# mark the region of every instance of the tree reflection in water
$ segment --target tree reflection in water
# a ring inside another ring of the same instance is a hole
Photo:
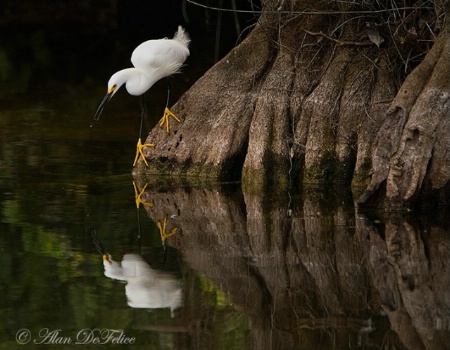
[[[185,262],[220,288],[234,305],[249,318],[252,348],[296,348],[300,343],[305,349],[362,347],[369,348],[391,347],[413,349],[446,349],[449,342],[450,281],[449,266],[449,240],[443,222],[420,221],[394,214],[382,221],[356,211],[344,195],[330,206],[330,198],[322,197],[319,192],[310,191],[302,202],[290,201],[288,195],[266,197],[202,184],[202,188],[155,188],[150,185],[145,192],[145,198],[155,204],[144,208],[155,222],[168,217],[167,228],[180,227],[180,231],[167,239],[166,243],[179,249]],[[289,207],[289,203],[303,203],[297,207]]]

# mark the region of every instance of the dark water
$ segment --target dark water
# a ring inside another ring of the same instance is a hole
[[[98,68],[101,79],[96,80],[96,66],[83,65],[79,78],[75,62],[67,75],[52,70],[58,56],[51,51],[42,60],[48,62],[47,71],[38,71],[33,60],[14,61],[10,41],[0,51],[6,53],[0,62],[4,86],[11,83],[10,91],[3,86],[0,98],[0,349],[53,347],[58,348],[90,348],[107,347],[167,349],[447,349],[449,343],[450,311],[449,230],[447,213],[378,216],[355,211],[350,193],[311,189],[303,191],[303,196],[287,192],[258,195],[242,193],[239,184],[205,184],[191,187],[179,179],[158,178],[136,179],[136,193],[131,172],[139,124],[138,101],[122,92],[111,103],[101,121],[90,128],[94,112],[105,91],[108,67]],[[146,130],[156,123],[165,105],[165,84],[157,83],[147,101],[149,118]],[[197,67],[192,63],[193,77],[176,76],[172,81],[174,101],[206,66]],[[32,35],[33,44],[23,42],[18,47],[40,46],[41,58],[46,52],[39,35]],[[112,265],[104,264],[101,252],[110,254]],[[20,79],[12,80],[14,68],[20,70]]]

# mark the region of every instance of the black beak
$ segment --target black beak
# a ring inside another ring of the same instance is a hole
[[[108,92],[103,99],[100,104],[94,116],[94,120],[97,121],[98,121],[104,109],[108,103],[111,99],[113,95],[114,90],[112,91],[108,91]]]
[[[95,229],[92,229],[91,232],[91,236],[93,240],[93,242],[96,247],[99,254],[103,256],[103,255],[107,254],[105,248],[101,242],[99,237],[97,234]]]

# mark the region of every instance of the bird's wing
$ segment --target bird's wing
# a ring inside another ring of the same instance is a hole
[[[145,72],[151,71],[174,65],[180,67],[186,59],[189,54],[189,50],[179,43],[171,39],[160,39],[158,40],[149,40],[139,45],[133,52],[131,57],[131,61],[134,66],[135,67]]]

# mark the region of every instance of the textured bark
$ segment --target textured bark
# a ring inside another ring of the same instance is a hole
[[[412,201],[419,195],[423,182],[427,182],[428,195],[442,190],[444,204],[448,201],[448,184],[450,175],[450,26],[448,22],[441,35],[423,61],[406,79],[386,113],[386,117],[377,136],[377,141],[372,160],[373,173],[371,182],[366,191],[358,201],[363,204],[379,187],[382,183],[386,181],[386,194],[389,205],[399,206]]]
[[[267,40],[252,40],[247,39],[200,79],[194,85],[178,102],[173,110],[178,116],[184,119],[182,124],[172,124],[172,135],[168,136],[164,130],[155,127],[147,139],[157,144],[154,149],[147,149],[147,158],[153,162],[147,172],[194,175],[205,177],[232,178],[237,176],[233,172],[237,167],[242,166],[244,152],[248,142],[248,134],[255,104],[254,86],[270,60],[271,49]],[[256,37],[265,35],[261,32],[255,33]]]
[[[245,40],[212,68],[185,93],[172,109],[184,122],[172,126],[172,133],[168,135],[158,127],[152,130],[146,141],[157,144],[155,148],[146,148],[146,156],[151,161],[148,170],[140,162],[134,173],[188,175],[197,178],[213,178],[221,180],[241,180],[245,189],[251,191],[269,186],[290,186],[292,181],[319,184],[337,183],[351,185],[360,205],[371,203],[378,189],[384,189],[385,205],[399,207],[412,204],[426,195],[444,203],[449,202],[450,150],[449,24],[443,27],[435,43],[422,62],[407,78],[400,89],[401,80],[398,37],[384,34],[385,43],[379,47],[369,40],[365,18],[357,20],[338,15],[320,15],[320,11],[338,11],[367,10],[360,4],[348,4],[331,1],[262,1],[264,10],[255,28]],[[369,9],[376,9],[380,2],[368,3]]]

